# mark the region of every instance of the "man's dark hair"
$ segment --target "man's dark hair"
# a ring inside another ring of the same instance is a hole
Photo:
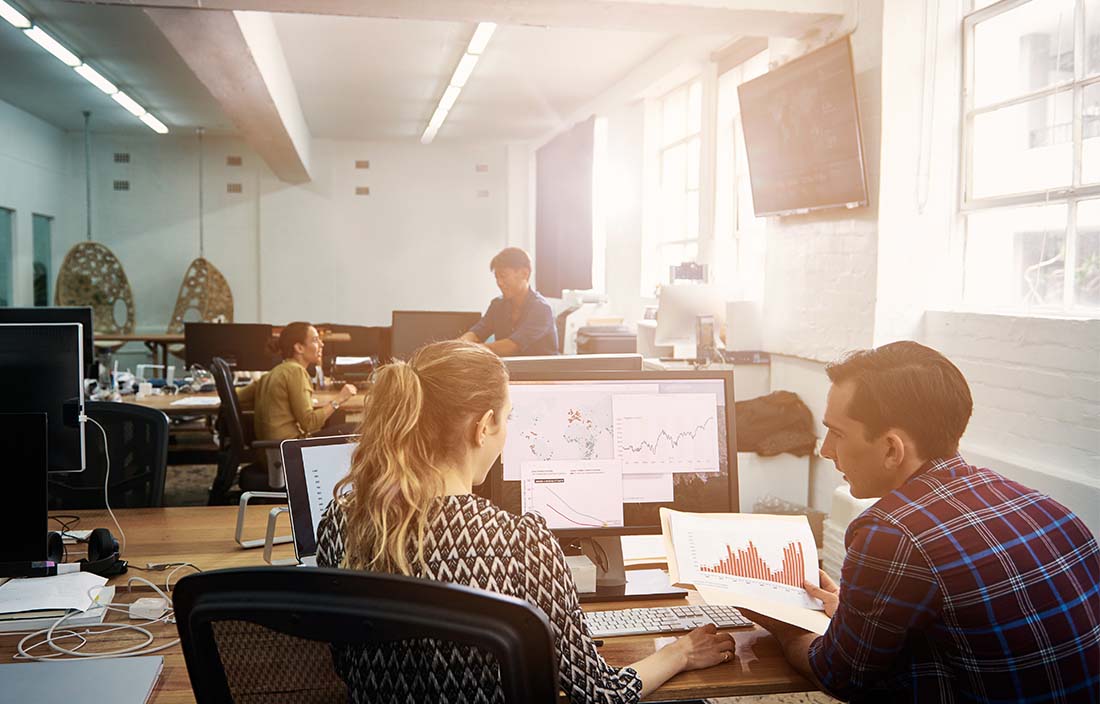
[[[854,391],[847,414],[865,426],[868,437],[878,437],[891,427],[906,431],[914,440],[918,454],[924,459],[950,456],[958,451],[958,443],[968,424],[973,408],[973,401],[967,382],[958,368],[938,351],[912,341],[900,341],[872,349],[851,352],[839,361],[826,365],[826,371],[833,384],[853,382]]]
[[[498,268],[519,269],[523,269],[532,270],[532,263],[529,255],[523,249],[516,247],[509,247],[502,250],[494,256],[490,263],[490,270],[494,273]]]

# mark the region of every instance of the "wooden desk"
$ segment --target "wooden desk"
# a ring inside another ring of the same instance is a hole
[[[153,509],[124,509],[116,512],[127,538],[125,556],[131,565],[143,566],[148,563],[190,561],[205,570],[263,564],[261,549],[243,550],[233,541],[236,507],[177,507]],[[660,701],[786,692],[813,691],[813,687],[787,664],[776,641],[765,631],[758,629],[732,631],[737,642],[736,655],[729,663],[676,676],[648,698]],[[162,652],[165,658],[164,669],[151,702],[155,704],[190,704],[194,702],[182,652],[177,646]],[[675,638],[668,637],[631,636],[606,639],[600,653],[613,665],[624,666],[648,656]],[[138,589],[128,595],[125,588],[127,578],[140,575],[162,584],[168,573],[132,571],[110,581],[118,587],[116,601],[129,601],[143,594]],[[247,536],[262,535],[270,506],[250,507],[246,523]],[[104,511],[75,511],[82,518],[76,529],[114,526]],[[20,636],[0,634],[0,662],[11,662]],[[138,636],[121,634],[92,640],[88,647],[90,653],[98,642],[115,649],[121,643],[139,642]],[[152,628],[158,637],[154,645],[176,638],[175,625],[163,625]],[[684,604],[679,599],[648,602],[630,602],[630,606],[660,606]],[[625,607],[621,602],[585,605],[585,610],[605,610]],[[291,557],[294,551],[289,544],[275,547],[275,558]],[[697,594],[690,593],[689,603],[700,603]],[[113,614],[110,621],[124,620]],[[281,527],[289,529],[284,518]]]
[[[158,394],[139,399],[132,395],[123,397],[123,402],[136,404],[160,410],[170,416],[216,416],[220,408],[217,395],[214,391],[204,393],[194,393]],[[339,392],[335,390],[323,390],[314,392],[313,397],[315,401],[314,405],[319,406],[335,399],[339,396]],[[353,412],[362,410],[364,402],[363,394],[357,394],[340,407]],[[204,398],[214,400],[208,405],[197,406],[187,405],[173,405],[173,402],[185,398]]]
[[[183,345],[185,336],[181,334],[161,334],[130,334],[106,335],[96,334],[94,338],[96,343],[115,343],[142,342],[152,353],[154,363],[168,366],[169,346],[174,345]]]

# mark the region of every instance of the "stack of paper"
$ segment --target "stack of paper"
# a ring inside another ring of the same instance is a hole
[[[35,630],[48,627],[53,621],[73,611],[81,613],[70,618],[65,624],[78,625],[88,625],[101,623],[106,613],[105,604],[109,604],[114,594],[114,587],[105,587],[107,579],[88,572],[76,572],[51,577],[12,579],[0,586],[0,632]]]

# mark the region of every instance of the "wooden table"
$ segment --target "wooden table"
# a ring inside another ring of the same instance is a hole
[[[118,343],[141,342],[152,352],[154,364],[162,364],[166,368],[168,364],[169,346],[174,345],[182,345],[185,339],[183,334],[100,334],[96,333],[94,339],[96,343]]]
[[[205,570],[233,567],[263,565],[261,550],[242,550],[233,540],[237,507],[220,506],[116,510],[116,514],[127,537],[124,556],[132,565],[144,566],[148,563],[188,561]],[[762,629],[732,631],[737,643],[735,656],[729,663],[678,675],[654,692],[648,699],[662,701],[787,692],[813,691],[813,687],[786,663],[776,640]],[[165,656],[163,672],[151,701],[155,704],[194,703],[182,651],[176,646],[159,653]],[[673,637],[632,636],[607,638],[600,652],[611,665],[622,666],[638,661],[672,641]],[[126,591],[126,580],[132,576],[144,576],[162,584],[168,573],[134,571],[110,581],[118,587],[115,601],[128,601],[148,593]],[[246,536],[263,535],[269,506],[250,507],[246,522]],[[76,511],[82,520],[74,528],[114,527],[104,511]],[[112,649],[123,643],[137,642],[139,637],[122,632],[92,640],[87,647],[91,652],[99,642]],[[10,662],[20,636],[0,634],[0,662]],[[155,646],[177,637],[174,625],[162,625],[151,628],[157,636]],[[630,607],[683,605],[682,599],[629,603]],[[625,608],[623,603],[585,604],[586,611]],[[289,544],[275,547],[275,558],[293,557],[293,550]],[[688,603],[701,603],[694,591],[689,596]],[[108,621],[125,620],[114,613]]]
[[[216,392],[199,393],[158,394],[138,399],[133,395],[124,396],[122,401],[160,410],[170,416],[216,416],[220,408]],[[335,390],[314,391],[313,397],[315,406],[320,406],[338,398],[339,392]],[[353,412],[362,410],[364,401],[363,395],[358,393],[340,407]],[[195,398],[212,399],[208,405],[195,406],[189,405],[173,405],[174,402],[185,398]]]

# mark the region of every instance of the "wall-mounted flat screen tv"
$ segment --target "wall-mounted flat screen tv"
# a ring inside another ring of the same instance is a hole
[[[850,41],[845,37],[739,86],[738,93],[755,214],[759,216],[797,214],[825,208],[867,206],[868,198]]]

